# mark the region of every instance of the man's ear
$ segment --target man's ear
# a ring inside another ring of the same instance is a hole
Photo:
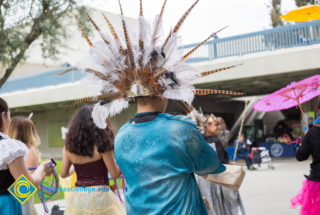
[[[3,120],[6,116],[6,112],[2,112],[1,115],[1,116]]]

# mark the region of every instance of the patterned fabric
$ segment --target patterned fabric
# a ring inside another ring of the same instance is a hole
[[[127,181],[126,204],[127,214],[142,214],[155,215],[176,214],[193,215],[197,214],[206,215],[207,213],[203,200],[195,179],[194,172],[200,175],[220,173],[226,169],[218,159],[216,151],[211,148],[205,141],[197,128],[195,123],[189,118],[184,116],[173,116],[168,114],[160,113],[154,120],[142,123],[126,123],[119,131],[115,139],[115,155],[117,163],[120,167]]]
[[[91,192],[72,192],[66,201],[66,208],[65,215],[101,215],[126,215],[125,208],[121,203],[117,197],[110,189],[108,186],[92,186],[87,189],[91,188]],[[102,191],[98,191],[99,187]]]
[[[11,139],[6,135],[5,135],[0,132],[0,136],[3,138],[0,142],[0,170],[4,170],[8,169],[8,164],[9,164],[19,157],[24,156],[25,161],[26,160],[28,152],[28,149],[25,144],[19,141],[12,139]]]
[[[212,183],[200,177],[197,177],[197,179],[198,185],[203,196],[206,197],[210,207],[210,210],[208,210],[208,215],[244,215],[246,214],[241,200],[239,191],[234,190],[218,185]]]
[[[314,126],[319,127],[320,127],[320,117],[318,117],[314,122]]]

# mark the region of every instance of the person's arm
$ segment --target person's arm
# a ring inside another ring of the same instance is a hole
[[[310,130],[305,136],[303,139],[301,144],[298,149],[296,153],[296,158],[298,161],[302,161],[307,160],[310,154],[310,150],[311,144],[310,140],[311,136]]]
[[[64,146],[62,154],[62,165],[60,174],[61,178],[65,178],[70,176],[70,175],[74,172],[70,171],[71,164],[72,165],[70,160],[69,159],[67,152],[67,151]]]
[[[103,160],[110,174],[115,181],[116,179],[116,178],[120,177],[121,173],[122,174],[120,169],[117,165],[114,156],[113,151],[107,151],[102,154]]]
[[[216,144],[216,152],[218,153],[218,157],[221,162],[225,164],[228,164],[229,163],[229,159],[228,154],[225,150],[221,142],[219,141],[221,140],[218,141],[214,144]]]
[[[184,140],[187,150],[188,155],[192,162],[193,166],[192,171],[199,175],[213,174],[217,174],[225,171],[225,167],[218,158],[217,152],[206,142],[200,133],[197,129],[192,129],[194,130],[188,131],[189,135],[185,135],[185,139]]]
[[[39,165],[38,157],[36,153],[34,148],[30,148],[28,154],[26,162],[26,166],[27,168],[34,167]],[[30,170],[28,171],[32,174],[34,171],[35,170]]]
[[[44,178],[47,171],[50,171],[50,168],[49,163],[51,162],[50,160],[46,161],[39,165],[32,175],[29,172],[26,167],[25,162],[23,156],[21,156],[16,159],[8,165],[10,173],[15,178],[13,179],[17,179],[23,174],[34,186],[39,187],[40,184],[43,179]]]

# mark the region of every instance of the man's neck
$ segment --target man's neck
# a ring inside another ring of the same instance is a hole
[[[138,106],[137,109],[137,113],[150,112],[162,112],[159,107],[147,106]]]

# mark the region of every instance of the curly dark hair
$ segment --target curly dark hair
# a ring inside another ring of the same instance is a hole
[[[65,146],[68,151],[77,155],[88,156],[92,157],[94,150],[94,146],[96,146],[99,153],[103,153],[107,151],[112,151],[114,147],[113,141],[114,139],[114,135],[112,129],[108,127],[105,129],[101,129],[96,126],[92,119],[91,114],[93,109],[93,105],[86,105],[77,111],[73,116],[69,123],[67,135],[66,134]],[[110,125],[110,123],[107,124]]]

